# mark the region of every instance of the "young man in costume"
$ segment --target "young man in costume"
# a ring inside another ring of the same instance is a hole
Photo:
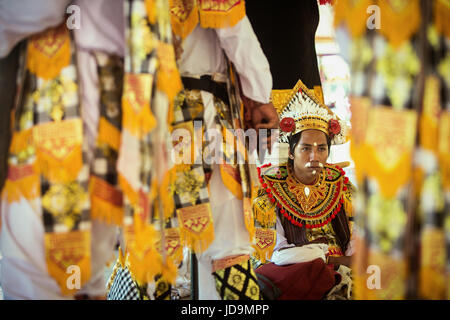
[[[195,251],[198,257],[199,299],[259,299],[259,288],[249,258],[252,251],[251,238],[254,233],[250,199],[251,183],[247,152],[243,140],[233,135],[233,131],[250,127],[256,129],[277,129],[278,119],[275,109],[269,101],[272,83],[269,65],[245,13],[245,1],[172,1],[172,24],[174,31],[182,40],[182,53],[178,63],[185,90],[175,102],[173,129],[185,129],[195,135],[195,120],[201,121],[207,139],[202,147],[203,159],[180,170],[174,193],[181,233]],[[240,102],[240,88],[245,104],[245,117]],[[215,138],[215,143],[209,143],[214,132],[222,134]],[[199,220],[201,214],[202,223],[191,223]],[[197,189],[191,188],[192,184],[197,185]]]
[[[256,238],[259,243],[271,243],[271,246],[257,246],[260,260],[270,259],[274,263],[261,266],[257,271],[271,279],[285,289],[286,282],[279,282],[277,275],[284,271],[290,272],[283,266],[296,264],[293,268],[299,268],[292,276],[301,276],[307,281],[310,273],[301,275],[301,270],[311,263],[320,276],[319,284],[313,284],[321,287],[312,290],[313,296],[304,295],[308,282],[303,282],[296,293],[292,288],[283,293],[285,298],[302,299],[315,299],[320,298],[335,285],[334,276],[328,268],[324,268],[326,264],[350,266],[350,257],[353,251],[351,243],[352,218],[351,195],[352,186],[342,170],[339,166],[326,163],[331,144],[339,144],[345,142],[346,132],[346,125],[314,96],[314,92],[299,81],[292,91],[290,101],[280,113],[280,142],[289,143],[289,158],[287,163],[274,166],[264,164],[259,170],[262,188],[253,202],[254,213],[257,224]],[[296,283],[293,278],[286,277],[286,281]]]

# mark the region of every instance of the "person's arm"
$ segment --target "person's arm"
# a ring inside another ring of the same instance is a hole
[[[270,100],[270,96],[272,88],[272,77],[268,61],[264,53],[247,17],[246,16],[233,27],[215,29],[221,46],[227,56],[235,66],[239,77],[242,90],[244,104],[246,108],[245,113],[245,119],[248,126],[257,129],[278,129],[278,115]],[[275,137],[269,141],[269,148],[274,143]]]
[[[19,0],[2,0],[0,3],[0,58],[6,57],[18,42],[27,37],[36,33],[43,31],[48,28],[56,26],[63,22],[66,14],[66,7],[70,4],[71,0]]]
[[[243,93],[246,97],[258,103],[265,104],[269,103],[272,86],[272,78],[268,61],[263,52],[256,36],[247,17],[246,16],[233,27],[215,29],[221,46],[227,56],[235,66],[239,75]]]
[[[276,251],[280,251],[285,249],[295,247],[295,244],[289,244],[285,236],[285,234],[284,229],[278,216],[277,214],[276,223],[276,244],[274,248],[274,252]]]

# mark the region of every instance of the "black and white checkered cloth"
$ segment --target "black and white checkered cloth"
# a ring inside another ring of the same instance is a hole
[[[107,295],[107,300],[141,300],[140,296],[139,291],[136,284],[133,280],[129,271],[128,268],[121,268],[119,267],[116,273],[109,291]]]

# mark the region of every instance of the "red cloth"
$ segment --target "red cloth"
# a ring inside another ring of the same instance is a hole
[[[319,300],[323,298],[330,289],[341,281],[341,276],[333,270],[332,266],[327,266],[323,260],[319,258],[310,262],[300,263],[282,266],[275,265],[274,263],[270,263],[263,265],[254,271],[270,279],[282,292],[281,296],[276,300]]]

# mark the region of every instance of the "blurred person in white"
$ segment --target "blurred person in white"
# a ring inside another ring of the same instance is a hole
[[[60,25],[64,27],[67,19],[66,8],[72,4],[78,6],[81,22],[78,29],[73,30],[75,52],[71,61],[76,65],[78,77],[75,82],[80,94],[74,99],[78,109],[73,112],[81,118],[84,135],[83,158],[84,164],[76,179],[84,181],[80,185],[86,190],[88,172],[94,163],[94,152],[100,115],[101,94],[104,88],[98,74],[101,67],[99,61],[116,61],[118,70],[125,51],[123,1],[90,1],[78,0],[74,1],[48,0],[19,1],[5,0],[0,2],[0,58],[6,59],[21,41]],[[2,286],[5,299],[103,299],[105,295],[105,286],[104,275],[106,262],[111,261],[116,240],[116,226],[99,219],[86,220],[86,208],[80,208],[79,215],[85,217],[78,221],[79,234],[90,233],[86,239],[82,237],[79,243],[73,240],[72,256],[76,262],[77,247],[86,246],[89,253],[89,271],[85,273],[81,272],[81,276],[90,275],[85,279],[81,278],[81,283],[74,279],[73,286],[81,285],[81,289],[73,293],[64,292],[64,284],[57,281],[51,274],[47,259],[49,252],[44,251],[48,245],[46,231],[48,224],[44,221],[49,217],[43,211],[49,210],[44,198],[39,196],[30,199],[23,195],[18,196],[14,201],[8,201],[8,197],[12,197],[11,190],[6,191],[1,201],[1,217],[0,250],[3,255],[1,273]],[[83,195],[76,194],[78,188],[73,188],[74,201],[72,205],[81,205]],[[55,197],[49,201],[51,206],[59,199]],[[65,109],[65,117],[70,118],[69,109]],[[120,85],[114,97],[120,97]],[[70,205],[66,197],[61,205]],[[65,281],[71,274],[59,276]],[[9,167],[7,185],[12,171]],[[119,80],[121,76],[119,72],[114,79]],[[32,188],[30,184],[28,191]]]

